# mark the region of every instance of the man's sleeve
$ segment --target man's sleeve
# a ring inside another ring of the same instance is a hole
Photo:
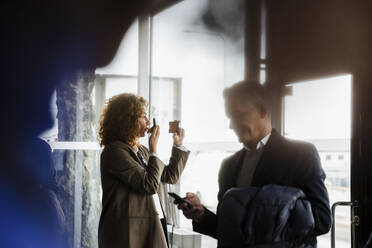
[[[200,219],[192,221],[193,229],[196,232],[206,235],[208,235],[216,239],[217,239],[217,235],[216,231],[217,225],[217,215],[215,214],[211,211],[204,207],[205,211],[203,216]]]
[[[332,217],[329,202],[328,192],[324,183],[326,176],[321,166],[320,159],[317,151],[315,147],[311,145],[310,153],[305,160],[303,165],[306,169],[305,177],[303,181],[305,182],[302,189],[306,195],[307,199],[310,201],[315,222],[314,235],[319,235],[327,233],[330,229],[332,224]]]

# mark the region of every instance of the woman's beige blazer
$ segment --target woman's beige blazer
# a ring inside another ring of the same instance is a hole
[[[101,179],[103,192],[102,203],[102,209],[99,227],[99,248],[143,248],[147,247],[166,248],[166,241],[152,195],[156,193],[161,194],[160,189],[161,182],[172,184],[177,182],[185,166],[189,153],[175,147],[172,148],[172,154],[168,166],[164,165],[161,160],[154,156],[149,156],[149,151],[143,146],[139,146],[139,151],[146,161],[148,161],[146,168],[142,167],[138,158],[128,145],[120,141],[116,141],[106,146],[103,150],[101,156]]]

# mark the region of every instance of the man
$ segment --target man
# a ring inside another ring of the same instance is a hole
[[[327,190],[324,184],[325,174],[321,166],[319,156],[314,146],[309,143],[284,139],[271,125],[271,102],[268,92],[265,87],[255,82],[240,82],[224,90],[226,114],[230,120],[230,128],[233,129],[244,148],[224,160],[220,168],[218,181],[219,185],[218,201],[221,202],[225,192],[229,189],[235,187],[246,187],[251,186],[260,187],[271,184],[296,187],[303,191],[310,202],[315,223],[315,227],[307,241],[311,246],[316,246],[316,236],[328,232],[332,221]],[[185,199],[192,203],[193,207],[189,208],[185,203],[178,206],[186,217],[193,220],[193,227],[195,231],[217,238],[216,232],[217,216],[201,205],[200,201],[194,193],[188,193]]]

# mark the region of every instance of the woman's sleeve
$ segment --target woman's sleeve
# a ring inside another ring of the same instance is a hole
[[[158,159],[154,159],[150,158],[148,165],[146,169],[140,166],[136,160],[132,158],[129,152],[117,146],[113,145],[105,148],[101,155],[101,173],[107,173],[111,175],[116,178],[130,187],[134,190],[138,192],[149,194],[155,194],[157,191],[160,183],[160,179],[164,169],[164,164]]]
[[[178,148],[174,146],[173,145],[172,152],[172,153],[168,166],[165,167],[163,172],[161,176],[161,181],[165,183],[173,184],[177,183],[178,180],[185,166],[190,152]]]

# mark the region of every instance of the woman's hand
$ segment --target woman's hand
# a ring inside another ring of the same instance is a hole
[[[179,128],[179,130],[175,133],[173,135],[173,141],[174,145],[180,146],[181,145],[182,145],[185,133],[185,130],[183,128]]]
[[[149,137],[149,147],[150,153],[156,153],[157,151],[157,145],[160,134],[160,127],[157,125],[156,125],[152,128],[151,133],[151,135]]]

